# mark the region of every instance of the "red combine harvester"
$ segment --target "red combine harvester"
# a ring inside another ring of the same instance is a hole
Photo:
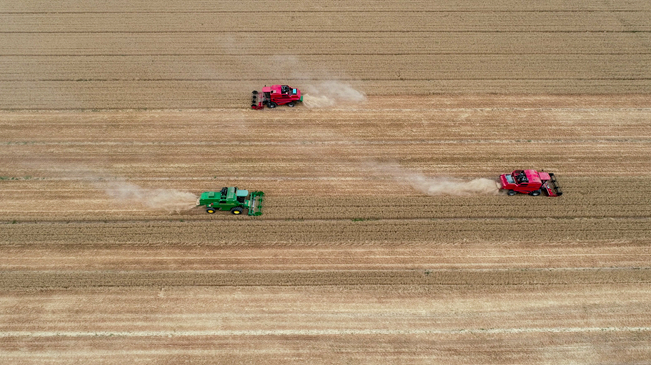
[[[518,193],[528,194],[534,196],[540,195],[542,191],[545,191],[547,195],[553,197],[562,195],[561,189],[553,173],[548,173],[529,169],[527,170],[516,170],[509,174],[500,175],[501,189],[508,190],[507,195],[512,196]]]
[[[258,110],[262,109],[266,106],[270,108],[274,108],[280,105],[286,105],[293,108],[297,102],[302,102],[303,98],[302,98],[300,90],[291,87],[287,85],[273,85],[268,87],[267,86],[263,87],[261,93],[257,91],[252,91],[252,101],[251,108]]]

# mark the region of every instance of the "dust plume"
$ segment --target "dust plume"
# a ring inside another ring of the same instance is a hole
[[[445,177],[429,177],[419,173],[405,170],[396,165],[382,164],[373,163],[370,167],[384,175],[388,175],[392,177],[397,181],[408,184],[417,190],[429,195],[451,195],[460,196],[478,194],[494,195],[499,193],[499,187],[496,180],[485,178],[479,178],[468,180]]]
[[[309,108],[322,108],[329,107],[344,103],[358,103],[363,102],[367,99],[365,94],[355,89],[350,85],[346,83],[338,81],[327,81],[317,84],[309,84],[304,86],[303,104]]]
[[[429,195],[453,195],[488,194],[497,194],[499,191],[496,180],[484,178],[479,178],[471,180],[466,180],[441,177],[427,177],[421,174],[411,174],[405,177],[406,181],[414,188]]]
[[[117,201],[128,204],[139,204],[154,209],[159,209],[178,213],[182,211],[191,209],[195,206],[197,197],[195,194],[172,189],[149,189],[143,188],[135,184],[124,181],[109,181],[104,187],[106,194]]]

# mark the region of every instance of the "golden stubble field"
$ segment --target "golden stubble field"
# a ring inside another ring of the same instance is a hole
[[[246,107],[251,91],[265,84],[285,83],[318,89],[322,83],[334,79],[346,82],[369,95],[424,95],[454,93],[570,94],[651,93],[651,4],[648,0],[600,1],[585,0],[533,2],[526,0],[403,1],[335,0],[301,3],[287,0],[269,1],[183,1],[70,0],[53,2],[35,0],[0,3],[0,109],[144,109]]]
[[[382,363],[464,363],[643,362],[651,355],[649,306],[650,162],[651,111],[644,95],[610,96],[508,96],[466,95],[429,97],[370,97],[365,102],[324,109],[301,107],[259,111],[235,109],[182,111],[25,111],[0,113],[3,138],[0,159],[0,235],[2,312],[0,352],[14,363],[145,362]],[[409,183],[408,177],[489,178],[524,165],[557,172],[566,195],[556,198],[484,194],[432,195]],[[173,208],[148,205],[147,199],[172,190],[193,196],[229,184],[267,193],[264,216],[254,218],[207,214],[192,206],[193,198]],[[110,195],[115,187],[135,189],[136,195]]]
[[[463,0],[382,2],[366,0],[300,2],[285,0],[236,1],[33,0],[0,4],[0,360],[13,364],[130,363],[399,364],[548,364],[647,363],[651,355],[651,248],[651,107],[651,4],[648,0],[596,1]],[[523,166],[555,172],[566,194],[560,198],[474,194],[430,194],[451,181],[482,181]],[[208,215],[193,206],[196,194],[233,185],[266,193],[263,217]],[[334,106],[256,111],[247,109],[251,90],[275,83],[288,83],[318,99],[334,100]]]

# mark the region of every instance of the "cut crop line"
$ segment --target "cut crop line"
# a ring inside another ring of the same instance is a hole
[[[388,111],[401,113],[405,111],[416,110],[425,110],[429,112],[452,111],[529,111],[533,110],[548,111],[558,111],[565,112],[569,111],[592,112],[633,111],[651,111],[651,108],[637,107],[603,107],[591,108],[535,107],[525,108],[521,107],[507,108],[490,106],[492,107],[461,108],[449,107],[451,108],[431,107],[408,108],[410,107],[397,108],[365,109],[355,111],[370,114],[384,114]],[[183,112],[178,112],[178,108],[171,109],[149,108],[141,108],[150,112],[166,112],[174,115],[185,113],[190,110],[201,111],[219,111],[226,108],[185,108]],[[283,120],[290,120],[305,121],[304,117],[300,116],[283,115]],[[346,124],[360,124],[351,118],[345,119],[332,117],[328,119],[336,119]],[[46,126],[52,124],[47,122],[35,122],[31,121],[30,125],[37,125]],[[0,144],[31,144],[35,142],[26,142],[0,142]],[[225,117],[219,120],[226,122],[238,119],[233,117]],[[526,139],[514,139],[512,140],[493,140],[505,142],[524,141]],[[95,108],[92,110],[103,111],[116,109],[104,108]],[[444,143],[455,143],[462,140],[450,140],[440,142]],[[119,110],[138,110],[138,108],[122,108]],[[8,114],[5,109],[1,109],[0,114]],[[220,143],[227,143],[238,144],[241,142],[217,142]],[[96,115],[96,112],[90,113],[83,111],[84,114]],[[70,110],[91,110],[75,108]],[[647,125],[646,121],[637,124]],[[248,112],[249,108],[245,108],[243,112]],[[283,142],[268,142],[271,143],[285,143]],[[480,142],[485,140],[471,140]],[[335,109],[338,110],[348,110],[346,109]],[[196,142],[187,142],[189,144]],[[607,122],[600,122],[603,124]]]
[[[352,257],[349,253],[345,256],[323,256],[322,252],[339,252],[343,250],[330,250],[311,249],[299,251],[314,251],[315,255],[277,255],[273,253],[262,256],[234,256],[224,255],[221,249],[217,257],[205,256],[153,256],[149,253],[145,256],[92,255],[92,259],[97,261],[118,259],[122,261],[149,261],[182,260],[206,260],[212,262],[224,261],[227,263],[232,260],[247,260],[251,261],[264,260],[327,260],[348,260],[377,259],[381,260],[412,259],[417,260],[410,265],[434,264],[439,265],[453,265],[457,262],[420,262],[429,259],[441,259],[441,255],[380,255],[374,254],[364,255],[368,252],[377,252],[377,250],[364,250],[356,253]],[[534,260],[538,258],[593,257],[612,257],[616,256],[625,257],[651,256],[651,253],[589,253],[571,254],[560,253],[556,254],[537,254],[533,258],[530,253],[502,255],[445,255],[445,259],[510,258],[522,258]],[[23,256],[12,258],[5,254],[4,260],[23,260],[52,262],[56,261],[63,262],[74,260],[78,260],[80,256],[36,257]],[[282,263],[282,266],[328,266],[332,265],[339,266],[348,266],[348,263],[317,262],[313,263]],[[370,266],[374,265],[403,267],[404,263],[386,263],[382,262],[374,263],[368,262],[363,265]],[[0,264],[3,268],[12,268],[26,266],[23,264]],[[478,264],[494,265],[497,263],[484,263],[480,262]],[[559,268],[562,269],[582,269],[574,266],[574,268]],[[276,264],[269,264],[270,267],[279,266]],[[545,271],[551,268],[544,267]]]
[[[300,13],[298,14],[345,13],[359,13],[363,14],[374,13],[384,14],[407,13],[419,14],[426,13],[469,13],[473,14],[477,13],[481,14],[506,13],[529,13],[533,14],[544,13],[643,13],[651,12],[650,10],[639,9],[633,10],[627,9],[615,10],[617,9],[569,10],[401,10],[397,9],[393,10],[379,10],[366,9],[362,10],[284,10],[280,11],[260,10],[247,10],[179,11],[50,11],[0,12],[0,15],[25,14],[45,14],[49,15],[66,14],[200,14],[275,14],[279,14],[283,15]]]
[[[597,34],[612,33],[632,33],[636,34],[643,33],[651,33],[651,30],[628,30],[624,31],[616,30],[515,30],[458,30],[454,31],[448,30],[347,30],[285,30],[269,29],[256,31],[248,30],[213,30],[199,31],[195,30],[177,31],[0,31],[0,34],[198,34],[203,33],[207,34],[220,33],[261,33],[268,34],[272,32],[276,34],[287,33],[287,34],[308,33],[312,34],[327,33],[389,33],[404,34],[421,33],[425,34],[434,33],[487,33],[491,34],[496,33],[523,33],[530,34],[541,33],[545,34],[550,33],[569,33],[586,34],[593,33]]]
[[[12,145],[21,146],[25,145],[34,146],[98,146],[102,145],[107,146],[302,146],[307,147],[311,146],[334,145],[340,146],[343,145],[355,146],[360,145],[420,145],[495,144],[530,143],[548,144],[571,143],[575,144],[592,143],[610,143],[614,144],[627,143],[651,143],[651,138],[639,139],[641,138],[595,138],[593,139],[541,139],[511,140],[413,140],[391,141],[384,140],[380,141],[322,141],[318,140],[310,141],[302,141],[298,142],[294,141],[256,141],[222,142],[211,141],[197,142],[165,142],[161,141],[149,142],[139,142],[131,140],[127,141],[108,141],[86,142],[74,141],[52,142],[31,142],[27,143],[17,142],[0,142],[0,145]]]
[[[541,219],[553,221],[569,221],[577,219],[587,222],[620,221],[627,222],[646,222],[651,221],[651,216],[601,216],[597,217],[583,216],[553,217],[531,217],[523,218],[486,216],[480,217],[454,217],[438,218],[434,217],[428,218],[419,217],[411,218],[380,218],[352,223],[350,218],[262,218],[258,217],[250,219],[213,219],[209,217],[194,219],[179,215],[171,217],[162,217],[158,219],[113,219],[99,218],[95,220],[77,220],[63,217],[59,220],[30,220],[20,221],[20,225],[61,225],[70,226],[71,224],[90,225],[123,224],[133,225],[134,224],[167,223],[199,225],[199,224],[214,225],[217,220],[220,224],[249,225],[256,224],[265,225],[270,223],[288,226],[298,226],[324,222],[339,222],[348,225],[371,225],[375,226],[380,224],[393,223],[397,224],[406,222],[430,224],[434,222],[450,223],[467,222],[502,222],[519,223],[536,222],[532,227],[539,225]],[[616,229],[604,228],[591,228],[592,231],[611,231]],[[636,229],[628,227],[632,231],[648,231],[647,227]],[[82,210],[87,213],[96,212],[106,212],[106,210]],[[0,222],[2,224],[14,226],[11,221]],[[566,232],[567,228],[560,228],[552,231]],[[137,210],[111,210],[122,212],[134,212]],[[180,217],[188,220],[183,223],[177,222]],[[451,228],[448,230],[459,230],[468,231],[464,229]],[[577,232],[584,229],[580,227],[576,227]],[[424,241],[429,241],[429,238],[424,238]]]
[[[562,80],[571,81],[646,81],[651,80],[651,77],[627,78],[629,77],[615,78],[508,78],[504,77],[502,78],[339,78],[338,81],[348,81],[352,82],[367,81],[426,81],[430,82],[435,81],[558,81]],[[82,79],[2,79],[0,82],[233,82],[238,81],[242,82],[253,81],[268,81],[268,78],[229,79],[225,78],[167,78],[155,79],[133,78],[92,79],[84,78]],[[285,80],[300,81],[331,81],[331,78],[291,78]]]
[[[565,52],[552,53],[548,52],[445,52],[421,52],[359,53],[355,52],[337,53],[304,53],[290,52],[285,54],[290,55],[313,56],[422,56],[451,55],[492,55],[494,56],[533,55],[558,56],[575,55],[579,56],[584,55],[588,56],[611,55],[615,56],[632,55],[651,55],[651,52],[640,51],[636,52]],[[283,54],[278,52],[270,53],[135,53],[121,54],[91,53],[59,54],[0,54],[0,57],[101,57],[141,57],[158,56],[162,57],[187,56],[222,56],[237,57],[241,56],[245,57],[250,56],[277,56]]]
[[[651,273],[651,267],[553,267],[531,268],[514,268],[506,267],[504,268],[461,268],[438,269],[430,270],[430,274],[459,273],[525,273],[523,272],[536,273],[561,272],[563,273],[584,272],[617,272],[642,271]],[[50,270],[36,270],[12,271],[12,273],[24,274],[63,275],[71,274],[76,275],[112,274],[119,275],[140,275],[144,274],[161,275],[173,273],[174,275],[191,274],[239,274],[243,272],[237,269],[233,270],[229,269],[221,270],[154,270],[84,270],[62,271],[55,269]],[[350,269],[344,270],[316,269],[306,269],[292,270],[274,269],[272,270],[244,270],[248,274],[316,274],[327,273],[342,274],[361,274],[376,273],[389,276],[392,274],[409,274],[419,275],[422,270],[410,269],[382,270],[368,270]]]
[[[0,338],[25,337],[41,338],[46,337],[195,337],[218,336],[308,336],[358,335],[452,335],[467,334],[471,335],[488,334],[514,334],[537,333],[571,333],[610,332],[651,332],[651,327],[553,327],[545,328],[537,327],[535,328],[491,328],[438,330],[434,329],[406,329],[402,330],[382,329],[322,329],[302,330],[296,329],[274,330],[217,330],[195,331],[6,331],[0,332]]]

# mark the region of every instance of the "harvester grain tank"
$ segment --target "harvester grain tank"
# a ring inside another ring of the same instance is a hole
[[[293,88],[287,85],[273,85],[268,87],[267,86],[263,87],[260,93],[254,90],[252,93],[252,101],[251,108],[258,110],[262,109],[266,106],[270,108],[275,108],[280,105],[286,105],[293,108],[297,102],[302,102],[303,98],[299,89]]]
[[[197,206],[206,206],[206,213],[213,214],[217,211],[229,211],[235,215],[241,215],[246,208],[248,216],[258,216],[262,215],[262,206],[264,193],[260,191],[255,191],[250,193],[246,190],[240,189],[236,187],[224,187],[218,192],[203,192],[197,202]]]
[[[525,170],[515,170],[509,174],[504,174],[500,176],[501,189],[507,190],[507,194],[511,196],[520,193],[535,196],[540,195],[543,191],[549,196],[553,197],[560,196],[563,194],[556,178],[554,174],[541,171],[540,172],[530,169]]]

